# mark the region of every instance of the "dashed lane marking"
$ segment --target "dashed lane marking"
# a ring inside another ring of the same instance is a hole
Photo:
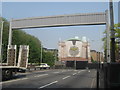
[[[61,73],[59,72],[52,72],[55,73]]]
[[[91,86],[92,89],[95,81],[95,77],[92,81]]]
[[[80,70],[83,71],[87,71],[85,70]]]
[[[76,75],[76,73],[72,74],[75,75]]]
[[[73,71],[77,71],[79,70],[75,70]]]
[[[47,74],[44,74],[35,76],[33,77],[39,77],[49,75]]]
[[[52,82],[43,86],[39,87],[39,89],[44,88],[53,84],[57,83],[59,81],[55,81],[53,82]]]
[[[69,78],[71,76],[67,76],[61,79],[64,79],[62,80]]]
[[[90,70],[87,71],[90,72]]]
[[[64,72],[66,72],[66,70],[61,71]]]
[[[77,72],[80,73],[81,73],[81,71]]]

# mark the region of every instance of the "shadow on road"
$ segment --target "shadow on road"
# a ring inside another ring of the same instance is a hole
[[[11,78],[9,79],[1,80],[4,81],[13,80],[23,78],[27,76],[25,75],[16,75]]]

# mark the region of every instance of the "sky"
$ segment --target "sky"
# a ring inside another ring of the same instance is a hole
[[[47,16],[62,15],[69,14],[84,13],[101,12],[105,12],[105,10],[109,9],[109,3],[107,2],[3,2],[2,5],[2,17],[6,18],[7,20],[14,19],[18,19],[32,17]],[[106,26],[104,25],[93,25],[91,26],[75,26],[59,27],[43,28],[27,29],[23,29],[25,32],[35,36],[36,37],[40,40],[41,40],[44,47],[49,48],[58,48],[58,42],[61,38],[61,40],[66,40],[73,37],[77,36],[81,38],[82,36],[86,36],[89,40],[91,49],[93,50],[102,51],[103,49],[103,43],[101,39],[104,37],[103,31],[104,33]],[[118,3],[116,2],[114,2],[114,20],[116,24],[118,21]]]

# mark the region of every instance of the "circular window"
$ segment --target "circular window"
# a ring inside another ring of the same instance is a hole
[[[70,47],[69,54],[70,52],[70,55],[74,57],[79,54],[79,48],[75,46],[71,46],[73,47]]]

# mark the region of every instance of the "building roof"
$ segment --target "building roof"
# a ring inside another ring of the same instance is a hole
[[[71,38],[66,41],[82,41],[80,39],[76,38]]]

